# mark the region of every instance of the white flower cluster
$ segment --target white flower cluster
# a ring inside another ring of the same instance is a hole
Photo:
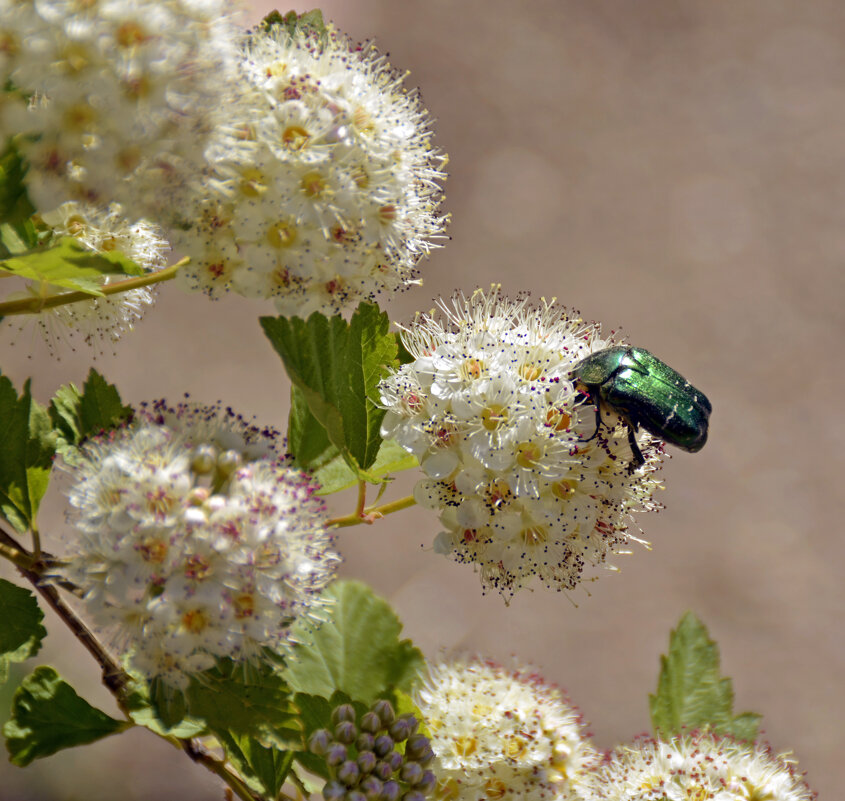
[[[228,108],[226,73],[233,67],[237,44],[226,15],[229,4],[221,0],[0,0],[0,82],[10,81],[16,91],[4,94],[0,119],[0,140],[23,133],[16,141],[30,163],[26,179],[29,196],[39,211],[51,209],[64,200],[104,203],[116,199],[140,215],[145,199],[150,199],[146,212],[160,204],[161,192],[175,192],[201,166],[205,140],[216,124],[216,114]],[[148,198],[148,190],[155,187],[157,195]],[[23,97],[29,98],[28,108],[21,107]]]
[[[457,295],[451,308],[441,301],[445,323],[427,315],[418,316],[402,337],[414,360],[380,383],[381,402],[387,409],[381,435],[393,439],[418,458],[427,478],[417,483],[414,494],[419,504],[438,510],[445,530],[435,540],[435,550],[456,560],[477,564],[483,585],[510,596],[537,575],[548,586],[561,590],[576,587],[587,564],[597,565],[634,538],[627,530],[632,512],[660,508],[651,498],[659,484],[653,475],[662,460],[658,441],[644,432],[637,438],[646,462],[638,471],[628,470],[632,459],[626,426],[619,417],[605,411],[598,431],[595,405],[577,389],[570,372],[581,359],[619,341],[602,338],[599,327],[548,303],[533,309],[522,299],[512,302],[501,297],[496,287],[489,294],[478,290],[470,299]]]
[[[599,761],[599,754],[584,736],[580,717],[556,688],[545,683],[537,675],[525,670],[509,670],[489,662],[459,662],[434,665],[424,685],[415,698],[431,733],[430,741],[436,757],[431,767],[438,781],[435,797],[450,801],[488,801],[502,799],[523,799],[527,801],[576,799],[572,785],[587,770]]]
[[[56,237],[71,236],[95,253],[121,252],[146,272],[156,272],[167,266],[167,256],[170,246],[158,227],[143,219],[132,223],[124,218],[122,208],[117,204],[112,204],[105,209],[69,202],[52,212],[41,215],[44,222],[51,227]],[[89,346],[97,339],[115,342],[127,331],[131,330],[155,301],[157,286],[147,286],[112,295],[55,307],[48,313],[73,334],[78,333]],[[47,330],[49,316],[42,314],[40,322]],[[114,281],[114,277],[104,276],[104,286]],[[31,285],[30,292],[34,294],[40,289]]]
[[[384,290],[413,284],[415,262],[428,253],[443,230],[444,218],[438,215],[442,157],[431,147],[428,117],[416,93],[403,90],[403,75],[394,71],[371,44],[359,48],[330,28],[325,35],[307,29],[291,34],[279,24],[257,28],[246,39],[239,77],[238,123],[219,129],[207,152],[210,173],[185,211],[184,224],[176,226],[174,247],[191,255],[191,264],[181,274],[191,287],[215,296],[231,288],[247,297],[272,298],[281,313],[305,315],[317,309],[333,313]]]
[[[188,675],[212,666],[216,656],[248,661],[263,648],[283,645],[291,621],[301,614],[318,615],[315,596],[333,577],[338,558],[325,525],[325,511],[309,478],[286,466],[275,451],[278,433],[257,429],[229,410],[184,403],[174,409],[161,402],[141,408],[130,425],[101,436],[84,445],[80,458],[68,467],[74,482],[69,492],[70,518],[78,536],[63,576],[79,586],[93,619],[115,630],[115,641],[130,654],[133,667],[149,678],[160,677],[174,686],[185,687]]]
[[[623,746],[611,753],[604,765],[593,773],[579,777],[579,792],[584,801],[726,801],[811,801],[816,795],[796,772],[793,764],[783,756],[776,755],[765,745],[743,743],[705,733],[692,733],[665,743],[649,738],[640,738],[631,746]]]

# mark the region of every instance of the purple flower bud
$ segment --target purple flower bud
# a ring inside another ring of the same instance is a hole
[[[400,742],[405,740],[411,735],[411,723],[406,719],[401,717],[398,718],[389,726],[388,731],[394,742]]]
[[[419,721],[416,716],[412,713],[405,713],[400,717],[408,722],[410,729],[410,733],[412,734],[417,732],[419,728]]]
[[[394,771],[391,765],[387,762],[383,761],[378,761],[373,772],[381,781],[386,781],[390,778]]]
[[[392,751],[394,744],[392,739],[389,735],[383,734],[375,738],[373,749],[379,757],[384,757]]]
[[[358,737],[356,741],[356,747],[359,752],[364,751],[371,751],[373,748],[375,739],[372,734],[363,731]]]
[[[326,754],[331,744],[331,735],[329,731],[325,729],[318,729],[311,734],[308,741],[308,749],[311,753],[316,754],[321,756]]]
[[[403,801],[426,801],[425,795],[421,792],[417,790],[412,790],[403,794]]]
[[[341,801],[345,794],[347,788],[337,781],[333,780],[327,782],[322,791],[322,795],[325,801]]]
[[[358,756],[357,763],[363,775],[364,774],[369,774],[374,770],[377,761],[375,754],[371,751],[361,751]]]
[[[347,748],[343,745],[335,742],[329,749],[326,755],[326,761],[329,766],[337,766],[344,762],[347,758]]]
[[[350,744],[355,741],[358,734],[357,728],[353,722],[347,721],[341,721],[336,725],[334,730],[335,738],[340,742],[346,744]]]
[[[331,717],[332,723],[336,724],[345,721],[354,722],[356,716],[354,708],[351,704],[342,704],[333,709]]]
[[[422,779],[423,773],[423,769],[417,762],[407,762],[401,767],[400,774],[400,778],[412,786],[417,784]]]
[[[387,726],[394,721],[395,717],[394,709],[389,701],[381,699],[372,706],[372,711],[376,713],[384,726]]]
[[[369,801],[374,801],[380,797],[383,787],[383,783],[374,776],[371,775],[364,778],[360,783],[359,788],[364,794]]]
[[[338,769],[337,774],[339,781],[350,787],[356,785],[360,776],[360,770],[356,762],[348,760],[343,762]]]
[[[409,737],[405,750],[406,755],[411,759],[415,760],[422,756],[429,750],[430,746],[428,738],[421,734],[414,734]]]
[[[435,757],[433,749],[429,746],[425,753],[416,760],[424,768],[431,764]]]
[[[420,781],[416,783],[415,788],[426,795],[430,793],[436,785],[436,777],[433,771],[425,770]]]
[[[367,797],[361,792],[357,790],[350,790],[346,795],[346,801],[367,801]]]
[[[399,752],[393,751],[393,752],[385,756],[384,759],[391,767],[393,771],[397,771],[403,763],[403,756]]]
[[[401,788],[398,782],[391,780],[385,782],[381,794],[382,801],[397,801],[401,792]]]
[[[370,733],[374,735],[382,728],[382,723],[380,717],[373,711],[365,713],[362,717],[360,727],[362,731]]]

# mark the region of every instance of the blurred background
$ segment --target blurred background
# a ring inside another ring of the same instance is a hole
[[[363,578],[394,604],[409,635],[429,656],[467,651],[508,662],[514,654],[566,689],[591,725],[597,745],[607,748],[649,729],[648,701],[670,630],[688,608],[701,617],[720,646],[724,673],[734,679],[737,711],[760,711],[765,736],[777,751],[792,750],[822,799],[835,799],[845,783],[845,640],[845,539],[842,535],[845,204],[845,6],[838,0],[745,0],[741,3],[607,0],[512,2],[500,0],[326,0],[323,13],[356,40],[374,38],[398,69],[408,69],[436,123],[436,143],[451,156],[445,208],[452,213],[451,241],[421,266],[425,286],[382,302],[396,321],[431,308],[435,297],[500,281],[505,292],[552,296],[652,351],[706,392],[714,406],[709,443],[699,455],[675,451],[663,470],[665,511],[638,520],[654,550],[639,547],[571,598],[547,591],[521,592],[507,608],[496,594],[484,596],[470,568],[449,563],[429,547],[439,527],[434,513],[416,508],[340,534],[344,575]],[[133,402],[152,397],[218,399],[277,427],[285,427],[289,386],[254,318],[273,311],[235,297],[214,304],[168,286],[145,322],[95,365]],[[148,732],[135,731],[16,769],[0,760],[1,801],[220,800],[224,791],[209,774]],[[18,383],[32,374],[35,394],[44,402],[63,381],[83,382],[93,356],[84,348],[52,360],[34,328],[3,348],[0,368]],[[114,710],[87,653],[55,629],[38,660],[54,665],[92,702]],[[54,486],[44,508],[45,539],[62,529],[61,495]],[[415,476],[404,475],[387,497],[407,495]],[[352,511],[354,498],[336,495],[336,512]],[[272,9],[272,4],[255,2],[250,22]]]

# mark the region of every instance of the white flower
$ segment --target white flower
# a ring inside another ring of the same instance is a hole
[[[159,228],[145,220],[131,222],[125,218],[120,204],[101,207],[67,201],[56,209],[41,215],[41,221],[51,229],[55,237],[73,237],[93,253],[122,253],[146,272],[156,272],[166,267],[169,245]],[[115,343],[142,318],[155,301],[157,289],[154,285],[130,290],[103,297],[97,297],[43,309],[35,319],[45,339],[52,348],[65,333],[70,339],[81,338],[89,347],[101,343]],[[61,294],[54,285],[27,280],[21,292],[9,294],[5,299],[24,298],[40,298]],[[103,286],[127,276],[103,275]],[[21,328],[31,321],[32,315],[22,315]]]
[[[325,509],[308,478],[288,467],[278,453],[278,432],[258,429],[229,410],[184,403],[174,408],[158,402],[143,406],[130,425],[87,442],[79,460],[67,468],[72,476],[69,519],[79,535],[62,575],[81,587],[88,610],[99,623],[114,628],[116,642],[131,655],[132,665],[150,678],[158,676],[177,686],[185,686],[188,674],[211,666],[214,657],[227,656],[243,662],[265,647],[284,645],[290,623],[299,615],[319,613],[314,597],[332,579],[338,558],[325,526]]]
[[[816,797],[793,767],[795,763],[784,755],[775,755],[766,745],[744,743],[706,733],[695,732],[664,742],[645,737],[637,740],[631,745],[618,747],[595,773],[579,775],[576,786],[584,801],[739,801],[810,801]]]
[[[526,670],[509,670],[489,662],[476,661],[435,664],[415,699],[431,732],[431,745],[436,757],[431,767],[438,781],[435,797],[444,801],[483,801],[503,799],[575,799],[570,784],[598,760],[598,754],[583,734],[581,718],[555,687],[547,684],[536,674]]]
[[[421,314],[403,333],[404,343],[415,359],[380,383],[381,402],[387,409],[381,435],[393,439],[418,458],[426,478],[418,483],[413,494],[420,505],[438,510],[445,530],[438,535],[434,549],[458,561],[476,564],[484,587],[494,587],[507,597],[527,584],[535,574],[549,587],[572,590],[581,580],[585,566],[598,565],[636,539],[628,530],[632,512],[660,508],[651,496],[659,485],[653,474],[662,460],[659,441],[644,432],[637,438],[646,460],[643,468],[632,470],[627,427],[619,417],[603,409],[603,424],[597,429],[595,405],[576,388],[571,369],[586,356],[619,341],[601,336],[599,324],[589,323],[549,302],[532,309],[524,298],[511,302],[501,297],[496,287],[489,293],[478,291],[469,299],[457,294],[451,306],[440,303],[446,322]]]
[[[445,218],[438,216],[442,158],[430,145],[429,121],[416,93],[402,89],[403,74],[394,71],[371,44],[359,48],[330,28],[324,38],[301,28],[292,36],[284,26],[257,27],[246,39],[240,68],[238,105],[230,114],[241,113],[241,120],[219,128],[206,153],[211,167],[177,229],[175,247],[186,250],[192,261],[180,275],[191,287],[215,296],[230,288],[248,297],[273,298],[280,313],[305,315],[315,310],[336,312],[382,291],[415,283],[415,265],[442,233]]]
[[[0,6],[1,77],[32,97],[29,117],[0,117],[2,139],[20,133],[30,134],[17,140],[31,167],[26,178],[30,198],[39,210],[54,208],[62,199],[102,203],[118,200],[135,216],[148,215],[158,204],[162,191],[149,193],[163,183],[171,193],[202,168],[204,145],[218,115],[227,113],[230,83],[225,76],[234,64],[235,37],[227,15],[229,4],[219,0],[198,3],[191,0],[93,0],[83,3],[66,0],[5,0]]]

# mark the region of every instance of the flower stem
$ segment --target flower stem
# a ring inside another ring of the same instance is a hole
[[[33,562],[32,558],[23,552],[12,546],[0,541],[0,555],[20,568],[24,569],[28,569],[32,567]]]
[[[407,508],[416,504],[416,499],[412,496],[409,496],[378,506],[363,511],[340,517],[329,520],[327,526],[346,527],[362,524],[372,524],[375,520],[392,513]]]
[[[363,517],[366,503],[366,481],[360,480],[358,483],[358,499],[356,509],[356,513],[359,517]]]
[[[99,297],[90,293],[79,291],[71,291],[43,297],[24,298],[0,303],[0,317],[21,314],[37,314],[46,309],[83,301],[90,301]],[[160,271],[148,273],[121,281],[105,285],[100,288],[103,295],[108,296],[170,280],[174,278],[178,270],[188,262],[187,256],[175,264]]]

